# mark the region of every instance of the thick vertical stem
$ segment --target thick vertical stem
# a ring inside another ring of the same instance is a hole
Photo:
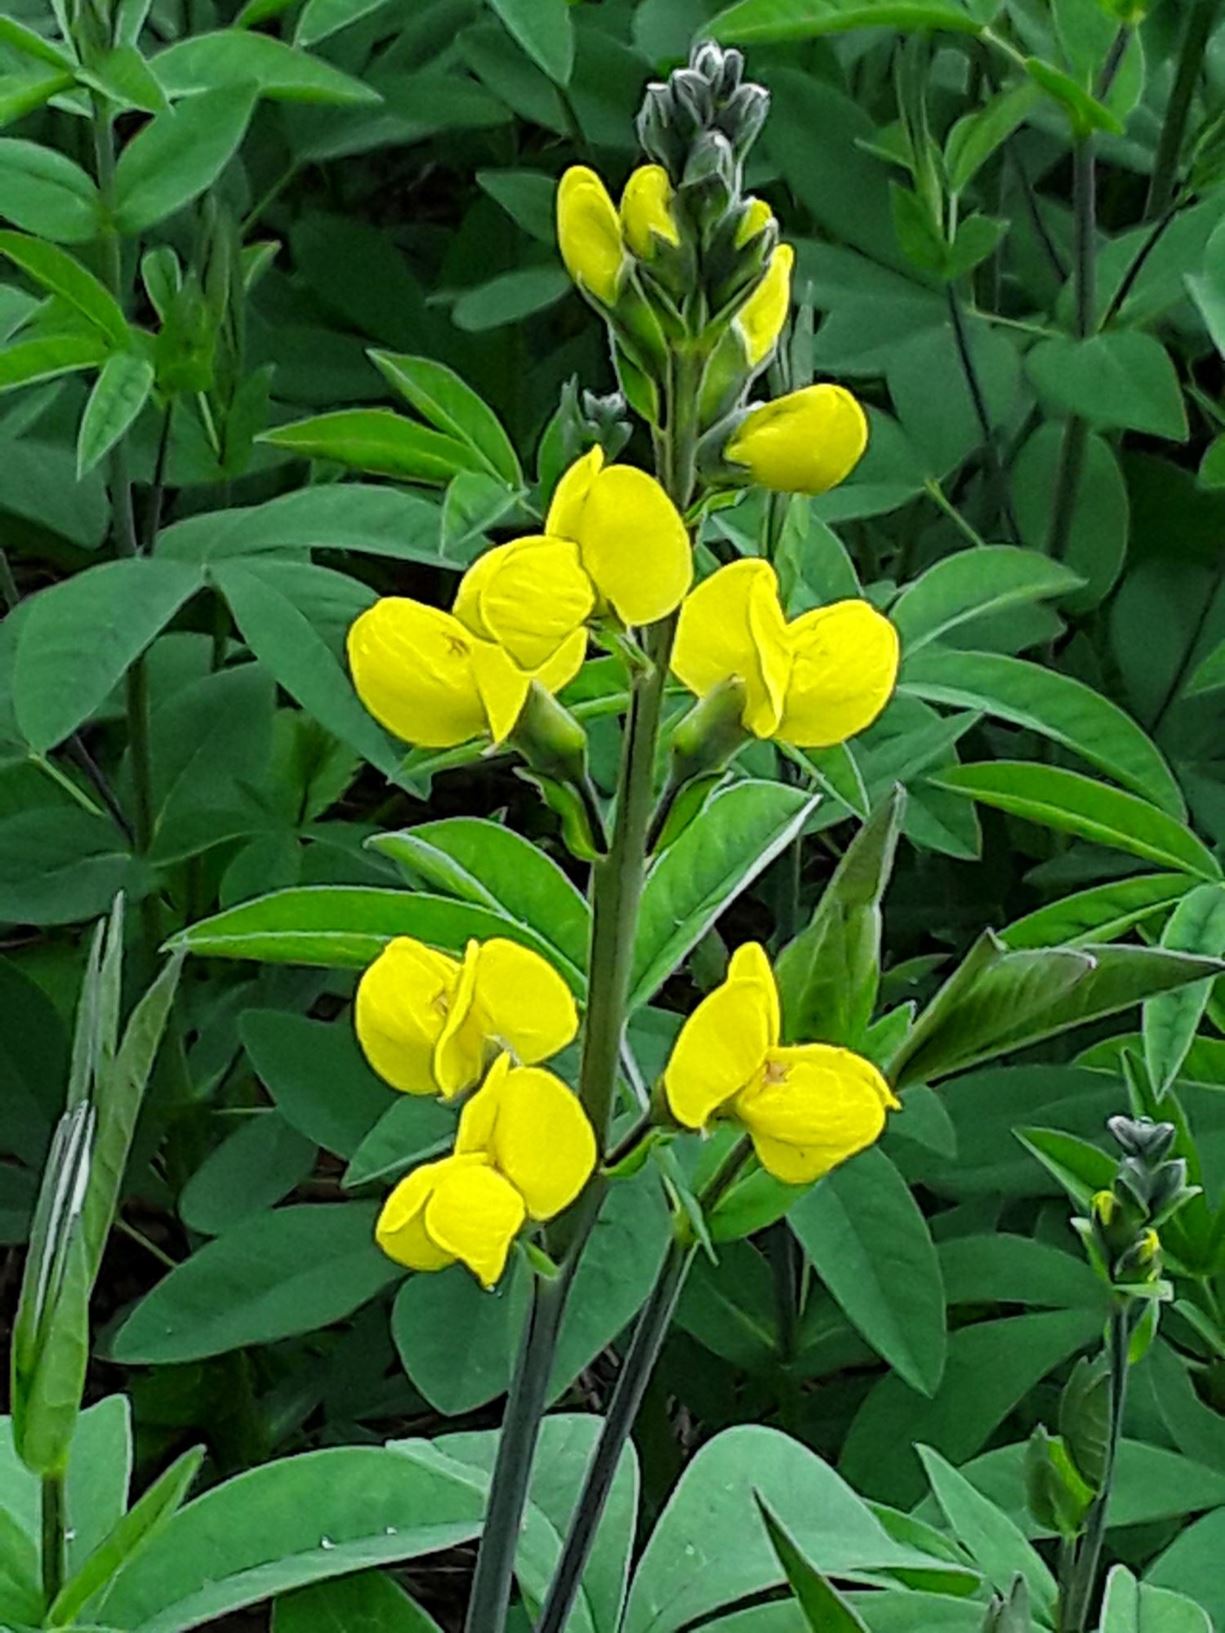
[[[983,386],[973,359],[960,296],[954,284],[947,285],[947,299],[951,325],[959,360],[986,449],[990,476],[991,497],[996,503],[1011,542],[1019,545],[1020,539],[1008,492],[1007,479]]]
[[[41,1570],[43,1594],[48,1609],[63,1587],[66,1571],[65,1482],[61,1474],[43,1476],[41,1490]]]
[[[1187,19],[1175,79],[1166,110],[1155,159],[1144,216],[1148,220],[1161,217],[1173,200],[1180,156],[1192,102],[1203,65],[1206,50],[1220,7],[1220,0],[1198,0]]]

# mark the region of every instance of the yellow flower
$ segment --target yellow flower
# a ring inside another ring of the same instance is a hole
[[[774,216],[767,202],[755,197],[750,197],[745,200],[745,207],[735,234],[734,243],[737,248],[743,247],[774,221]]]
[[[573,1039],[579,1026],[575,1002],[561,975],[539,954],[508,940],[469,941],[462,962],[406,936],[392,939],[358,982],[354,1020],[359,1041],[372,1068],[396,1089],[406,1093],[454,1098],[476,1085],[497,1050],[507,1050],[526,1065],[549,1058]]]
[[[767,358],[776,344],[786,321],[790,305],[794,251],[790,245],[780,244],[774,250],[764,275],[738,313],[735,322],[749,366],[755,369]]]
[[[868,441],[868,421],[857,399],[846,388],[831,384],[813,385],[751,408],[724,448],[724,458],[746,467],[756,482],[776,491],[821,495],[844,480],[862,457]]]
[[[454,615],[476,637],[497,643],[525,672],[532,673],[547,665],[584,624],[596,606],[596,594],[584,568],[578,546],[570,539],[527,536],[485,552],[463,575],[453,608]]]
[[[524,668],[496,641],[484,639],[453,615],[407,598],[384,597],[359,616],[349,630],[347,649],[354,685],[364,705],[377,720],[404,741],[423,747],[447,748],[487,734],[496,746],[513,730],[534,678],[553,693],[570,681],[583,664],[587,641],[582,629],[573,631],[538,668]]]
[[[738,678],[746,688],[742,724],[758,738],[775,738],[799,747],[828,747],[862,732],[880,714],[894,689],[899,661],[899,640],[893,625],[866,601],[850,599],[810,611],[788,623],[783,616],[774,569],[761,558],[748,558],[718,569],[685,599],[679,619],[671,667],[682,683],[701,698],[728,679]]]
[[[546,520],[545,532],[552,539],[570,540],[577,545],[580,562],[600,597],[626,626],[650,624],[672,612],[680,603],[693,578],[692,551],[683,520],[658,481],[633,466],[613,465],[605,468],[603,451],[596,446],[570,466],[557,485]]]
[[[732,1118],[746,1129],[763,1168],[785,1184],[808,1184],[874,1142],[883,1130],[887,1111],[900,1105],[882,1075],[870,1062],[846,1049],[823,1044],[780,1046],[780,1004],[773,974],[762,946],[752,942],[736,949],[725,982],[705,997],[683,1026],[664,1074],[664,1088],[673,1118],[687,1128],[702,1129],[715,1117]]]
[[[512,1067],[509,1055],[502,1054],[461,1114],[454,1154],[416,1169],[397,1185],[384,1204],[375,1232],[382,1251],[408,1268],[431,1272],[462,1261],[487,1288],[501,1276],[512,1243],[527,1218],[542,1221],[556,1216],[575,1200],[593,1171],[597,1155],[594,1134],[577,1097],[556,1075],[537,1067]]]
[[[625,261],[620,222],[617,211],[602,181],[595,172],[585,166],[571,166],[562,176],[557,195],[557,229],[560,252],[567,269],[576,284],[609,307],[616,301]]]
[[[657,238],[673,246],[680,245],[680,236],[670,209],[673,191],[669,177],[662,166],[654,164],[637,167],[627,180],[620,202],[620,219],[625,241],[638,259],[648,259],[654,250]]]

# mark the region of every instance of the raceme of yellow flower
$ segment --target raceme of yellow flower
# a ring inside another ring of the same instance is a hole
[[[747,1130],[761,1165],[780,1182],[808,1184],[875,1141],[884,1129],[887,1111],[900,1105],[876,1066],[849,1050],[824,1044],[780,1045],[780,1003],[774,976],[762,946],[748,942],[733,954],[725,981],[705,997],[682,1027],[664,1075],[665,1094],[673,1117],[686,1128],[703,1129],[715,1118],[731,1118]]]
[[[496,746],[513,730],[534,678],[552,694],[568,683],[581,667],[587,650],[583,629],[572,630],[536,668],[524,668],[500,643],[484,637],[453,615],[408,598],[383,597],[359,616],[349,630],[347,649],[354,685],[364,705],[377,720],[405,742],[428,748],[447,748],[487,735]]]
[[[852,393],[837,384],[812,385],[751,408],[725,446],[724,458],[747,468],[757,484],[778,491],[821,495],[844,480],[862,457],[868,442],[868,423],[862,407]]]
[[[749,367],[757,368],[773,351],[786,320],[790,306],[792,269],[794,264],[794,251],[790,245],[780,244],[774,249],[764,275],[734,319]]]
[[[657,239],[673,246],[680,245],[680,235],[671,211],[673,189],[666,171],[659,164],[636,167],[627,180],[620,202],[620,219],[625,241],[634,255],[641,259],[648,259],[655,250]]]
[[[605,466],[603,451],[595,446],[570,466],[559,481],[546,518],[545,533],[553,540],[570,540],[577,546],[580,563],[600,597],[626,626],[646,625],[662,618],[678,607],[693,578],[692,548],[682,517],[660,484],[652,476],[630,465]]]
[[[850,599],[812,610],[789,622],[784,618],[774,567],[760,558],[747,558],[720,568],[692,592],[681,607],[671,669],[686,687],[702,698],[727,680],[740,679],[746,691],[741,723],[758,738],[775,738],[799,747],[827,747],[845,741],[870,725],[887,703],[896,682],[900,645],[895,627],[865,600]]]
[[[462,962],[406,936],[392,939],[361,977],[354,1005],[358,1040],[372,1068],[394,1088],[406,1093],[453,1098],[476,1086],[496,1052],[506,1050],[527,1066],[546,1060],[574,1038],[579,1019],[571,991],[550,963],[535,951],[501,938],[468,942]]]
[[[600,177],[587,166],[572,166],[563,174],[558,188],[556,207],[558,244],[565,266],[576,284],[607,306],[612,306],[617,298],[625,263],[621,226],[617,211]]]
[[[394,1188],[383,1208],[375,1230],[379,1245],[391,1258],[413,1270],[433,1271],[462,1261],[487,1288],[493,1286],[502,1274],[511,1245],[526,1220],[545,1221],[559,1214],[575,1200],[595,1168],[596,1146],[593,1131],[576,1095],[553,1073],[537,1067],[515,1067],[504,1053],[493,1064],[482,1086],[462,1110],[453,1155],[414,1170]]]

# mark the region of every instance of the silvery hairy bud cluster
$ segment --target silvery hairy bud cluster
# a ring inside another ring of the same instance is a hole
[[[733,189],[745,156],[760,131],[768,111],[769,97],[763,86],[743,79],[744,61],[741,53],[706,41],[694,48],[688,66],[674,71],[665,82],[648,84],[636,126],[644,152],[663,166],[677,185],[699,183],[717,177]]]

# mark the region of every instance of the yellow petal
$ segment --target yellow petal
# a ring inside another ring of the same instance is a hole
[[[453,1158],[419,1167],[401,1181],[389,1195],[376,1222],[376,1242],[383,1252],[397,1262],[412,1270],[433,1271],[443,1269],[455,1262],[454,1256],[431,1238],[425,1226],[425,1207],[434,1190],[439,1175]]]
[[[577,537],[583,565],[599,592],[625,625],[646,625],[663,618],[679,605],[693,577],[692,547],[682,517],[657,481],[645,472],[630,466],[613,466],[601,471],[592,485],[581,513]]]
[[[543,957],[531,949],[500,937],[483,942],[476,957],[476,1001],[486,1035],[528,1066],[549,1058],[572,1040],[578,1032],[578,1012],[570,989],[557,970]]]
[[[725,458],[746,467],[759,484],[777,491],[820,495],[844,480],[862,457],[868,441],[868,422],[859,401],[840,385],[813,385],[752,409],[725,446]]]
[[[600,446],[594,446],[571,464],[560,478],[554,491],[545,522],[545,533],[550,536],[578,541],[582,513],[592,486],[604,465],[604,455]]]
[[[443,1250],[468,1266],[485,1287],[492,1287],[501,1276],[512,1243],[525,1219],[525,1204],[512,1183],[480,1160],[452,1158],[446,1172],[439,1176],[425,1207],[424,1222],[430,1239]]]
[[[880,1072],[868,1061],[846,1049],[819,1043],[770,1050],[763,1070],[735,1100],[735,1114],[750,1133],[761,1164],[778,1179],[791,1184],[807,1184],[874,1142],[885,1128],[886,1110],[898,1104]]]
[[[732,676],[740,679],[745,687],[744,726],[761,738],[772,736],[778,726],[792,661],[773,568],[764,559],[748,558],[720,568],[692,591],[681,608],[671,666],[684,685],[701,697]]]
[[[757,983],[761,991],[766,1013],[766,1027],[768,1047],[777,1047],[781,1034],[781,1007],[775,975],[764,947],[758,942],[746,942],[737,947],[730,957],[726,979],[733,981],[749,981]]]
[[[574,282],[608,306],[615,303],[624,263],[624,253],[618,214],[602,181],[594,171],[582,166],[572,166],[562,176],[557,195],[557,227],[559,247],[564,262]]]
[[[770,206],[762,198],[750,197],[745,200],[745,208],[736,231],[734,242],[736,247],[742,247],[764,230],[774,219]]]
[[[365,707],[382,724],[404,741],[426,747],[452,747],[481,735],[486,729],[486,716],[473,672],[471,636],[452,615],[406,598],[387,597],[380,600],[356,619],[348,634],[347,651],[355,688]]]
[[[780,244],[774,249],[765,274],[736,316],[735,322],[742,341],[749,366],[755,368],[765,360],[776,344],[789,313],[794,252],[790,245]]]
[[[587,634],[584,628],[573,632],[550,659],[536,673],[535,678],[551,693],[556,693],[577,675],[585,660],[587,648]]]
[[[652,164],[637,167],[627,180],[620,203],[620,217],[624,238],[635,255],[642,259],[648,258],[654,250],[654,239],[658,238],[672,245],[680,244],[680,236],[671,212],[672,186],[667,173],[661,165]]]
[[[470,939],[450,997],[447,1012],[437,1037],[432,1058],[432,1070],[438,1091],[446,1100],[461,1095],[480,1081],[491,1048],[484,1025],[484,1018],[476,999],[480,943]]]
[[[481,1151],[521,1194],[529,1216],[542,1221],[556,1216],[574,1201],[592,1173],[597,1157],[594,1133],[580,1102],[568,1086],[552,1073],[537,1067],[512,1067],[504,1055],[493,1066],[483,1086],[463,1110],[456,1150]]]
[[[471,665],[486,722],[486,728],[494,746],[500,745],[514,728],[527,697],[532,676],[521,668],[501,646],[495,643],[473,640],[471,644]]]
[[[778,1003],[774,979],[760,946],[739,949],[725,982],[708,994],[686,1020],[676,1041],[664,1075],[664,1087],[671,1113],[681,1125],[694,1129],[704,1127],[714,1113],[734,1099],[753,1080],[778,1034]]]
[[[881,712],[894,690],[899,662],[899,638],[893,625],[865,600],[847,600],[804,614],[787,628],[794,659],[777,736],[799,747],[825,747],[845,741],[865,729]]]
[[[355,1026],[359,1043],[372,1068],[393,1087],[408,1094],[433,1095],[439,1093],[433,1070],[434,1048],[444,1028],[451,999],[461,971],[458,962],[410,938],[394,938],[359,979],[355,1003]]]
[[[591,583],[581,564],[577,545],[564,539],[534,536],[522,538],[487,552],[463,575],[454,606],[454,615],[478,636],[500,644],[523,670],[535,671],[548,662],[576,629],[582,627],[596,605]]]

